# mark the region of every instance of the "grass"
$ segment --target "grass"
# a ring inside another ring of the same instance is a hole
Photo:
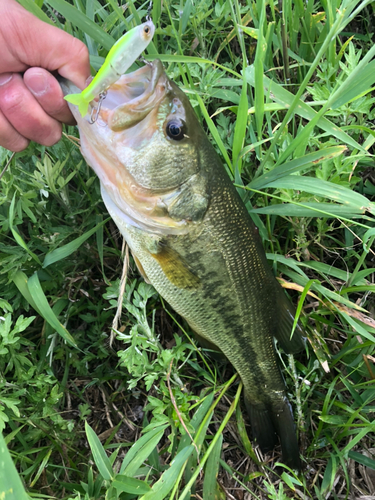
[[[0,171],[11,160],[0,182],[0,431],[0,451],[6,460],[0,490],[7,500],[25,498],[19,478],[32,498],[84,499],[243,498],[374,498],[375,343],[374,298],[375,178],[373,173],[375,54],[373,42],[374,2],[353,0],[322,2],[204,1],[158,2],[153,3],[152,15],[157,30],[146,57],[162,59],[170,77],[185,90],[259,229],[271,267],[296,304],[309,338],[308,352],[293,358],[279,353],[296,417],[304,469],[299,477],[279,463],[279,450],[265,457],[251,447],[240,403],[241,386],[230,365],[217,363],[192,341],[192,332],[138,275],[131,259],[127,273],[120,260],[127,252],[101,201],[98,180],[82,159],[76,141],[77,131],[70,126],[59,144],[48,149],[34,144],[14,156],[0,148]],[[145,17],[148,3],[84,0],[19,0],[27,8],[83,40],[89,46],[93,70],[97,70],[117,37]],[[3,445],[7,445],[18,475]],[[117,336],[111,344],[112,325]],[[115,325],[116,311],[123,311]]]

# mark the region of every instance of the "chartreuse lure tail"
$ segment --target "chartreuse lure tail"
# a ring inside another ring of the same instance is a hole
[[[155,29],[153,22],[150,20],[130,30],[117,41],[110,50],[104,63],[91,83],[80,94],[70,94],[64,97],[66,101],[78,106],[79,112],[83,118],[87,114],[90,102],[120,78],[146,48],[152,39]]]
[[[88,101],[83,92],[82,92],[78,94],[70,94],[64,97],[66,98],[64,99],[71,103],[78,106],[79,111],[82,117],[83,117],[87,114],[89,105],[92,99],[91,97]]]

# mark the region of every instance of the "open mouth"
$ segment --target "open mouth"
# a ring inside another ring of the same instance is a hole
[[[158,59],[153,62],[147,62],[145,66],[125,75],[121,76],[118,81],[111,85],[107,91],[107,95],[103,103],[103,107],[109,109],[113,109],[120,105],[127,103],[136,103],[153,93],[160,77],[163,71],[163,67]]]
[[[160,60],[156,60],[129,74],[124,75],[116,82],[108,88],[105,99],[101,102],[100,118],[106,122],[112,131],[121,131],[135,125],[145,118],[151,109],[155,109],[165,94],[167,80],[164,73],[164,69]]]
[[[87,162],[94,170],[100,179],[102,196],[109,212],[119,227],[131,226],[162,234],[181,234],[187,232],[186,221],[174,221],[167,215],[163,198],[170,193],[164,189],[158,190],[147,188],[137,181],[134,174],[137,168],[143,173],[142,159],[143,150],[158,133],[160,125],[158,118],[159,108],[166,96],[172,90],[172,86],[159,59],[131,73],[124,75],[107,89],[106,96],[102,101],[96,121],[91,119],[92,115],[98,111],[99,106],[98,98],[91,102],[91,109],[83,118],[76,105],[71,107],[80,131],[81,151]],[[62,83],[64,93],[75,91]]]

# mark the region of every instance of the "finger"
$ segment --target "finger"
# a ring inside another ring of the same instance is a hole
[[[2,56],[0,60],[0,72],[7,71],[18,72],[23,71],[28,67],[42,67],[52,71],[56,70],[63,76],[69,79],[81,89],[85,88],[86,80],[90,75],[90,70],[88,50],[84,43],[60,29],[38,19],[12,0],[0,3],[1,23],[0,39],[2,48]]]
[[[60,75],[70,80],[82,90],[86,87],[86,81],[91,75],[88,48],[78,39],[70,36],[69,41],[69,45],[71,45],[71,53],[66,53],[64,57],[62,57],[60,52],[59,66],[56,68]],[[70,56],[74,53],[74,57]]]
[[[26,86],[30,91],[46,113],[58,121],[68,124],[75,124],[75,121],[66,102],[63,97],[63,93],[59,84],[55,78],[47,71],[42,68],[29,68],[24,74],[23,79]]]
[[[25,85],[20,74],[13,73],[10,79],[1,85],[1,78],[0,81],[0,109],[8,121],[18,133],[26,138],[47,146],[55,144],[61,137],[62,128],[61,124],[46,113]]]
[[[0,111],[0,146],[14,152],[18,152],[23,150],[27,148],[29,141],[17,132],[14,128]]]

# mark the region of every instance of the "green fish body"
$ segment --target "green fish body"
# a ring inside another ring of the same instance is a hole
[[[286,394],[286,388],[279,366],[274,344],[275,337],[287,353],[294,353],[304,348],[303,336],[299,325],[291,341],[290,335],[294,317],[293,308],[270,270],[258,233],[242,201],[227,175],[216,152],[204,133],[186,96],[166,75],[160,61],[154,62],[117,82],[108,101],[104,100],[99,121],[92,126],[72,106],[80,131],[82,152],[101,180],[103,199],[111,215],[127,242],[142,274],[188,323],[198,336],[216,346],[231,362],[239,374],[244,385],[245,401],[250,418],[253,436],[263,451],[271,450],[280,438],[285,463],[296,469],[300,468],[299,452],[292,410]]]

